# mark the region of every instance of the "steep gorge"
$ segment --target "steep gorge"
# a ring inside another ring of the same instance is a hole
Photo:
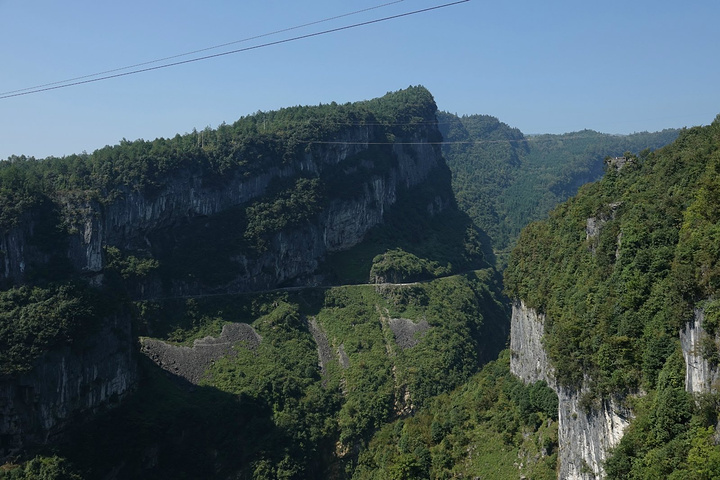
[[[688,392],[710,392],[717,376],[709,339],[716,341],[717,321],[711,295],[672,289],[671,262],[693,183],[703,169],[684,158],[683,149],[708,132],[683,132],[684,147],[628,159],[622,170],[609,168],[604,179],[558,209],[547,222],[532,224],[522,235],[506,277],[513,297],[510,353],[475,375],[505,345],[510,317],[486,237],[455,204],[450,171],[441,155],[435,103],[425,88],[413,87],[363,103],[284,109],[243,118],[236,123],[169,139],[127,142],[89,154],[41,161],[17,158],[0,167],[0,271],[3,338],[9,339],[0,364],[0,452],[5,459],[45,446],[75,462],[86,477],[155,478],[178,475],[219,478],[383,478],[388,473],[428,479],[490,471],[502,451],[505,472],[550,478],[557,470],[559,478],[596,478],[623,473],[622,455],[642,456],[622,442],[623,434],[636,435],[637,403],[677,393],[673,349],[683,346]],[[499,168],[505,163],[505,141],[515,169],[528,154],[522,134],[489,117],[462,121],[499,129],[500,147]],[[659,308],[671,294],[682,298],[684,312],[695,310],[695,319]],[[677,417],[671,434],[685,441],[687,417]],[[576,187],[571,183],[552,191],[552,204]],[[651,189],[680,178],[679,184],[662,195]],[[572,166],[570,178],[581,178],[586,164]],[[97,295],[89,313],[76,308]],[[646,207],[646,198],[659,199],[660,207]],[[489,184],[505,180],[486,175]],[[28,326],[11,320],[28,317]],[[51,330],[49,318],[63,328]]]
[[[712,125],[683,131],[675,143],[652,154],[626,158],[619,164],[608,163],[603,180],[582,188],[578,195],[552,212],[549,219],[525,228],[505,273],[506,286],[515,298],[511,323],[511,370],[527,383],[543,378],[559,395],[559,478],[664,478],[672,474],[708,478],[696,472],[717,472],[718,464],[711,462],[699,467],[697,453],[700,447],[712,450],[707,431],[716,427],[718,410],[716,385],[718,356],[716,287],[718,258],[714,240],[717,229],[717,177],[720,124],[717,119]]]

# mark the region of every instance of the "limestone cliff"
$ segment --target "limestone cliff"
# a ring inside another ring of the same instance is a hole
[[[696,308],[694,312],[694,316],[693,320],[687,323],[684,329],[680,331],[680,338],[683,355],[685,361],[686,369],[685,386],[687,391],[693,393],[708,393],[712,391],[717,391],[717,383],[720,378],[720,371],[716,363],[711,363],[703,354],[703,341],[708,339],[708,335],[703,326],[705,313],[701,308]]]
[[[246,205],[264,196],[272,183],[301,176],[319,177],[345,175],[352,176],[359,168],[354,159],[361,155],[368,157],[372,144],[384,139],[384,132],[372,127],[359,127],[343,136],[347,142],[314,148],[302,157],[283,166],[276,166],[251,176],[239,169],[226,173],[220,185],[204,180],[201,172],[181,168],[163,179],[163,185],[149,192],[123,186],[103,201],[62,197],[55,202],[63,224],[68,225],[66,257],[76,270],[92,275],[100,274],[104,267],[103,246],[112,245],[124,251],[140,251],[160,256],[173,247],[178,227],[202,228],[206,218]],[[395,203],[402,191],[410,189],[447,170],[438,147],[427,140],[437,133],[435,126],[421,126],[390,148],[391,168],[378,169],[371,158],[362,161],[360,167],[373,172],[366,175],[353,188],[355,194],[329,199],[311,222],[277,232],[268,242],[270,246],[263,255],[239,253],[228,262],[227,268],[234,270],[235,276],[230,283],[222,286],[223,290],[244,291],[270,288],[315,270],[320,260],[328,253],[349,248],[360,242],[371,228],[381,223],[386,209]],[[0,236],[0,247],[4,253],[0,279],[13,282],[26,279],[26,265],[48,260],[32,250],[33,224],[26,222]],[[170,293],[176,295],[199,293],[209,288],[199,282],[174,282]],[[427,207],[435,214],[448,204],[451,192],[441,192]],[[151,290],[150,295],[159,293]]]
[[[552,368],[542,344],[545,316],[528,307],[521,300],[513,304],[511,327],[511,371],[525,382],[545,381],[558,393],[559,407],[559,461],[558,478],[590,480],[604,477],[603,463],[608,457],[608,450],[619,443],[633,416],[632,411],[613,398],[605,399],[588,407],[581,400],[584,392],[562,386],[555,381]],[[693,319],[678,333],[686,368],[685,389],[692,393],[708,393],[717,391],[720,369],[703,354],[703,342],[707,342],[708,334],[703,327],[705,312],[700,308],[695,308]]]
[[[617,445],[632,417],[632,412],[614,399],[603,399],[598,405],[586,406],[581,401],[584,389],[577,390],[560,385],[555,380],[553,371],[542,343],[545,324],[545,316],[528,307],[521,300],[513,303],[511,322],[511,371],[525,382],[529,383],[544,380],[557,392],[559,403],[559,427],[558,431],[559,445],[559,454],[558,479],[590,480],[603,477],[603,462],[608,458],[608,450]]]
[[[48,443],[70,422],[85,419],[99,409],[116,404],[136,386],[138,377],[135,342],[131,334],[129,317],[119,315],[104,320],[98,331],[77,344],[56,349],[43,356],[32,371],[14,377],[0,379],[0,459],[6,458],[23,447]]]
[[[202,149],[192,150],[193,160],[184,160],[148,183],[113,180],[112,188],[98,187],[93,190],[56,189],[41,193],[42,202],[34,204],[0,231],[0,283],[5,286],[30,284],[49,271],[56,272],[53,281],[84,280],[99,288],[107,287],[109,246],[132,258],[159,259],[160,269],[205,260],[195,246],[211,253],[227,249],[216,270],[222,270],[222,279],[210,282],[189,268],[182,278],[167,268],[163,274],[153,271],[135,279],[132,273],[122,273],[129,298],[142,299],[190,295],[254,291],[307,282],[327,253],[345,250],[361,242],[370,229],[382,223],[387,210],[412,190],[424,186],[429,192],[425,206],[429,215],[436,215],[452,203],[449,172],[440,152],[434,102],[420,105],[426,118],[412,117],[413,125],[394,128],[375,121],[340,127],[335,137],[314,143],[309,138],[301,149],[295,144],[283,151],[282,138],[271,148],[256,150],[267,155],[277,150],[286,152],[278,158],[243,158],[239,152],[229,168],[212,170]],[[103,320],[105,325],[82,342],[43,353],[29,373],[0,380],[0,438],[3,456],[26,445],[46,442],[73,416],[85,414],[112,404],[132,390],[137,382],[135,332],[131,332],[129,315]],[[310,216],[270,230],[261,248],[246,250],[242,231],[236,231],[235,224],[248,223],[246,208],[262,201],[271,206],[280,187],[291,193],[296,179],[318,179],[325,196]],[[197,235],[214,225],[217,236],[207,239]],[[435,179],[443,178],[442,188],[436,188]],[[109,162],[106,170],[116,173]]]

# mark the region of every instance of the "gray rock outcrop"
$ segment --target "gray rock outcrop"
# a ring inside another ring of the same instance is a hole
[[[513,303],[511,322],[511,372],[528,384],[543,380],[557,392],[559,404],[558,411],[559,425],[558,430],[559,454],[558,478],[564,480],[592,480],[604,477],[603,463],[608,457],[608,451],[618,444],[632,417],[632,412],[614,399],[602,399],[599,405],[591,406],[588,411],[582,407],[581,397],[585,392],[585,388],[575,389],[566,387],[558,384],[542,343],[545,325],[545,316],[528,307],[521,300]]]
[[[684,329],[680,331],[680,338],[682,350],[686,366],[685,386],[687,391],[693,393],[706,393],[717,391],[718,382],[720,378],[720,370],[717,363],[712,363],[703,353],[703,342],[711,342],[717,352],[717,339],[709,337],[703,326],[705,315],[704,309],[696,308],[694,312],[694,318],[685,325]]]
[[[419,343],[422,338],[430,328],[430,326],[427,320],[423,319],[416,323],[411,320],[402,318],[393,318],[389,319],[389,327],[393,333],[396,342],[400,348],[404,350],[413,347]]]
[[[163,369],[194,384],[199,384],[204,377],[208,368],[217,360],[223,357],[234,355],[239,347],[251,350],[256,350],[262,339],[249,324],[237,323],[228,323],[223,326],[221,334],[217,337],[208,336],[194,341],[192,347],[170,344],[160,340],[147,338],[141,339],[141,351]]]

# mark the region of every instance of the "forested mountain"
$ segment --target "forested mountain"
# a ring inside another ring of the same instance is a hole
[[[622,418],[620,435],[604,444],[613,448],[604,465],[578,451],[587,467],[583,473],[576,464],[575,478],[588,478],[603,471],[610,478],[720,478],[720,448],[714,438],[720,404],[717,389],[718,341],[717,314],[720,202],[720,116],[709,126],[683,130],[676,142],[653,153],[647,152],[611,163],[602,181],[582,187],[577,196],[554,210],[548,220],[532,224],[523,230],[504,276],[508,293],[524,303],[517,308],[517,325],[532,323],[518,317],[525,307],[539,314],[534,321],[544,332],[542,344],[550,362],[543,373],[556,381],[558,390],[577,406],[576,417]],[[517,351],[518,371],[525,352]],[[544,362],[538,355],[528,361]]]
[[[459,117],[438,111],[432,96],[424,87],[412,87],[368,101],[259,112],[228,124],[166,139],[126,141],[86,154],[44,159],[13,157],[0,164],[0,404],[0,479],[256,478],[316,479],[585,478],[607,475],[619,478],[715,478],[720,472],[720,452],[713,439],[719,403],[712,383],[718,380],[717,319],[720,119],[707,128],[616,136],[587,131],[563,135],[527,136],[489,116]],[[598,178],[543,221],[529,224],[575,193],[581,184]],[[495,265],[503,267],[519,234],[503,280]]]
[[[373,434],[389,422],[429,408],[435,397],[461,386],[504,347],[510,316],[498,274],[485,256],[484,234],[456,207],[448,170],[440,151],[434,99],[425,88],[415,87],[364,103],[292,108],[245,117],[235,123],[168,139],[128,141],[87,154],[39,160],[15,156],[0,165],[2,267],[0,377],[1,452],[6,464],[0,472],[3,478],[351,478]],[[523,432],[530,435],[544,423],[534,420],[525,387],[516,381],[507,388],[515,411],[523,413]],[[459,459],[429,450],[421,465],[425,476],[448,477]]]
[[[653,150],[668,144],[677,137],[678,130],[670,129],[654,133],[643,132],[630,135],[610,135],[587,130],[559,135],[536,135],[528,136],[488,115],[457,116],[441,111],[438,115],[439,127],[446,141],[443,153],[453,173],[453,187],[460,206],[491,238],[502,264],[522,228],[532,221],[543,219],[551,209],[574,194],[581,185],[597,180],[603,175],[603,158],[621,156],[626,152],[638,153],[647,149]]]

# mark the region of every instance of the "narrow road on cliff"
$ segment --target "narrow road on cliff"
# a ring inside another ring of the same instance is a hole
[[[355,284],[351,283],[345,284],[321,285],[311,285],[280,287],[270,289],[239,292],[227,292],[196,294],[173,296],[156,297],[136,300],[141,302],[146,301],[158,301],[171,300],[194,299],[214,297],[244,295],[254,295],[267,294],[279,292],[289,292],[313,289],[327,289],[353,286],[364,287],[400,287],[417,285],[431,282],[436,280],[469,274],[477,271],[480,269],[475,269],[413,282],[403,283],[392,283],[388,282],[380,283],[359,283]]]

